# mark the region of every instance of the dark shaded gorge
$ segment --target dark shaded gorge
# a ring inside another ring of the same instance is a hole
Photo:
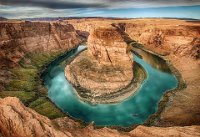
[[[144,59],[141,59],[134,55],[134,60],[142,66],[145,70],[147,74],[147,77],[144,81],[141,86],[136,93],[125,100],[119,103],[111,104],[98,104],[94,105],[81,101],[76,95],[73,88],[70,83],[66,79],[64,73],[64,69],[67,59],[76,55],[86,47],[80,46],[79,47],[68,52],[59,57],[49,64],[46,69],[43,73],[42,76],[44,83],[48,90],[48,95],[51,100],[61,109],[66,113],[74,118],[82,120],[86,122],[90,122],[94,121],[95,125],[108,126],[121,126],[125,127],[129,126],[133,124],[142,124],[149,116],[157,111],[159,102],[165,92],[174,88],[177,86],[178,82],[175,76],[172,74],[165,61],[160,58],[156,56],[146,52],[138,49],[138,51]]]

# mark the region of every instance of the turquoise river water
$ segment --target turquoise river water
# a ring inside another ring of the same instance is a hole
[[[138,52],[143,56],[143,60],[134,55],[134,59],[137,63],[141,64],[147,73],[147,78],[143,82],[141,86],[138,90],[136,94],[119,103],[111,104],[100,104],[94,105],[81,101],[76,95],[72,86],[66,79],[64,73],[64,69],[66,60],[71,57],[78,54],[82,50],[86,47],[80,45],[78,48],[70,51],[56,59],[48,65],[42,76],[44,83],[48,90],[48,96],[62,111],[75,118],[80,119],[86,122],[90,122],[94,121],[95,125],[108,126],[121,126],[125,127],[129,126],[133,124],[141,124],[152,114],[156,112],[158,108],[158,104],[163,95],[166,91],[177,87],[178,82],[175,76],[171,74],[168,68],[166,63],[162,60],[158,62],[158,59],[143,51]]]

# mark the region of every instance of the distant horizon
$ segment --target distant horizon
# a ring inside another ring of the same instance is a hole
[[[200,19],[194,18],[177,17],[107,17],[95,16],[83,17],[79,16],[81,17],[78,16],[66,17],[62,16],[64,17],[37,17],[39,18],[35,17],[37,18],[32,17],[28,18],[19,18],[23,20],[26,19],[46,19],[44,18],[49,19],[59,19],[59,18],[63,19],[61,18],[65,19],[69,18],[70,19],[74,19],[78,18],[76,19],[87,18],[100,18],[115,19],[187,19],[196,20],[200,20]],[[14,17],[13,19],[15,19]]]
[[[120,19],[118,20],[123,19],[127,20],[130,19],[173,19],[186,20],[184,19],[189,20],[195,20],[199,21],[200,19],[194,18],[178,17],[106,17],[96,16],[80,17],[82,16],[78,17],[80,16],[64,17],[65,16],[61,17],[36,17],[22,18],[8,18],[0,16],[0,18],[3,18],[9,20],[38,20],[36,19],[41,20],[58,20],[60,18],[61,20],[64,19],[62,20],[69,19],[77,19],[92,18],[97,18],[112,19],[116,19],[116,20]]]

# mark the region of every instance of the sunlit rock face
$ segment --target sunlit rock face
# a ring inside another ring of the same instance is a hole
[[[17,21],[19,22],[0,22],[0,68],[5,67],[12,67],[16,66],[21,59],[28,53],[39,52],[48,52],[48,53],[56,51],[63,51],[68,50],[76,46],[80,43],[80,39],[73,26],[70,24],[55,22],[47,23],[49,22],[23,22]]]
[[[132,81],[133,77],[133,59],[130,52],[127,49],[127,44],[123,40],[119,32],[113,27],[107,28],[98,28],[91,31],[88,40],[88,50],[81,53],[76,57],[70,65],[67,65],[66,70],[65,69],[67,79],[73,84],[82,88],[86,90],[90,96],[102,96],[108,94],[112,92],[116,92],[126,87]]]
[[[151,137],[153,136],[158,137],[169,136],[192,137],[196,137],[200,135],[199,130],[200,132],[200,126],[173,127],[169,127],[165,128],[161,127],[151,127],[139,126],[133,130],[126,133],[122,132],[122,133],[114,129],[110,129],[105,127],[98,129],[94,129],[93,125],[89,125],[83,128],[80,124],[72,120],[68,119],[68,117],[57,119],[52,121],[46,117],[41,115],[34,111],[29,108],[25,107],[19,100],[19,99],[11,97],[6,97],[8,98],[0,99],[0,136],[5,137],[62,137],[100,137],[104,136],[109,137],[140,137],[142,136],[147,137]]]
[[[22,104],[18,98],[12,97],[8,97],[4,99],[0,99],[0,132],[2,132],[3,136],[8,137],[45,137],[49,136],[64,137],[71,137],[72,135],[68,132],[64,133],[54,128],[52,122],[46,117],[42,116],[29,108],[27,108]]]
[[[109,65],[111,64],[115,66],[119,66],[127,68],[132,68],[132,58],[129,51],[129,54],[127,51],[127,45],[123,40],[121,36],[118,31],[114,28],[99,28],[94,30],[93,30],[90,35],[88,41],[88,52],[101,64]]]

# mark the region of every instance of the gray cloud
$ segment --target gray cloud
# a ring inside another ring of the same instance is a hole
[[[66,0],[65,1],[61,0],[0,0],[0,4],[3,5],[21,6],[30,6],[43,7],[53,9],[65,9],[82,8],[101,8],[106,6],[102,3],[82,3],[66,1]]]
[[[177,1],[171,0],[72,0],[74,1],[68,0],[0,0],[0,5],[16,6],[41,7],[52,9],[65,9],[84,8],[127,8],[134,7],[138,8],[147,7],[156,7],[173,6],[177,6],[196,5],[200,5],[200,0],[175,0]]]
[[[141,9],[139,8],[147,8],[162,7],[185,6],[200,5],[200,0],[175,0],[177,1],[171,0],[0,0],[0,16],[10,18],[17,18],[40,17],[57,17],[82,16],[80,17],[87,16],[115,16],[117,17],[122,16],[120,17],[128,16],[128,17],[132,16],[136,16],[136,14],[138,14],[137,16],[147,16],[142,14],[148,14],[148,12],[143,13],[146,9],[142,9],[143,12],[138,13],[134,12]],[[189,11],[192,9],[187,9],[188,14],[187,15],[187,16],[192,17],[195,13],[195,17],[199,12],[197,12],[197,10],[198,6],[193,12]],[[199,14],[197,17],[200,18]],[[172,16],[173,13],[169,15]],[[159,13],[155,13],[153,14],[157,14]],[[128,13],[127,11],[128,8]]]

